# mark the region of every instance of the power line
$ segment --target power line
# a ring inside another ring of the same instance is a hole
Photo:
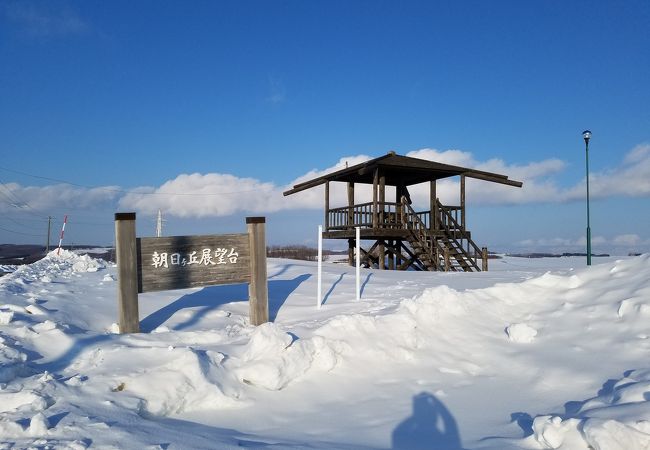
[[[30,211],[24,211],[36,217],[43,218],[41,215],[37,214],[35,210],[26,202],[22,201],[12,190],[8,189],[5,182],[0,179],[0,186],[9,194],[3,194],[9,201],[10,205],[20,209],[21,208],[26,208]]]
[[[87,189],[98,189],[110,192],[143,195],[167,195],[190,196],[208,196],[231,195],[258,191],[258,189],[252,189],[239,191],[210,193],[192,193],[170,192],[143,192],[132,190],[127,190],[98,186],[84,185],[60,179],[36,175],[0,166],[0,169],[9,172],[47,181],[51,181]]]
[[[42,237],[42,235],[32,234],[20,232],[4,228],[5,227],[0,227],[0,231],[1,230],[11,233],[21,235],[35,237]]]
[[[0,219],[1,220],[7,220],[15,224],[16,225],[23,227],[35,227],[34,223],[36,222],[40,224],[43,224],[45,219],[38,219],[40,220],[32,219],[26,219],[28,220],[22,219],[15,219],[9,216],[5,216],[1,218]]]

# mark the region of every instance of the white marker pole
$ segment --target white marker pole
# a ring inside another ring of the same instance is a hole
[[[356,227],[356,300],[359,301],[360,299],[360,242],[360,227]]]
[[[317,288],[317,307],[319,310],[321,306],[322,292],[322,225],[319,225],[318,230],[318,265]]]
[[[60,252],[64,236],[65,228],[67,221],[67,215],[65,215],[63,225],[61,230],[59,243],[57,251],[57,257],[60,253]]]

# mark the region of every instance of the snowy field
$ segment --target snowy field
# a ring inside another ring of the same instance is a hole
[[[597,257],[588,269],[583,258],[507,259],[491,260],[489,273],[429,273],[362,270],[362,300],[355,301],[353,267],[324,263],[323,308],[316,310],[316,263],[269,259],[270,323],[254,328],[247,322],[247,285],[233,285],[140,295],[141,335],[116,335],[116,268],[105,262],[65,251],[0,277],[0,449],[26,448],[171,449],[261,448],[322,449],[562,449],[633,450],[650,448],[650,255],[620,259]]]

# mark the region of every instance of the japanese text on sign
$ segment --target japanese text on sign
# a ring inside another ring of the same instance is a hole
[[[209,248],[204,248],[199,254],[196,250],[186,254],[161,252],[154,251],[152,255],[152,267],[157,268],[175,266],[186,267],[184,266],[199,265],[208,266],[215,265],[236,264],[239,255],[235,248],[217,248],[215,251]]]

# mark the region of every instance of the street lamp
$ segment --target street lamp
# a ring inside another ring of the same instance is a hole
[[[588,155],[589,145],[589,141],[591,137],[591,131],[585,130],[582,134],[585,142],[586,154],[586,193],[587,215],[587,228],[586,232],[587,244],[587,265],[590,266],[592,253],[591,252],[591,237],[590,220],[589,197],[589,160]]]

